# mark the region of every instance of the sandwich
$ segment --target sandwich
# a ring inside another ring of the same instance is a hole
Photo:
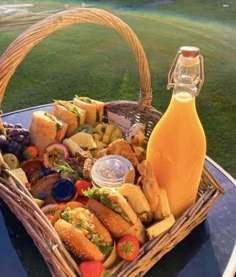
[[[160,188],[157,182],[153,172],[149,161],[145,160],[144,159],[137,167],[138,171],[140,175],[138,182],[142,188],[144,194],[150,206],[154,216],[154,219],[157,219],[157,217],[159,206],[159,202]]]
[[[71,210],[79,207],[83,207],[85,206],[81,203],[77,201],[72,201],[74,200],[66,202],[63,204],[58,205],[56,210],[55,211],[53,215],[53,218],[50,220],[52,225],[53,225],[57,222],[56,221],[60,219],[61,215],[61,214],[66,208],[70,208]]]
[[[53,113],[58,119],[62,120],[68,124],[68,127],[66,133],[66,137],[70,137],[78,127],[82,124],[84,124],[86,115],[86,111],[76,106],[70,102],[68,101],[59,100],[55,100],[54,102],[53,109]]]
[[[65,136],[67,130],[68,124],[61,120],[56,117],[52,113],[44,111],[35,111],[32,115],[31,123],[29,128],[30,134],[30,138],[31,144],[35,145],[38,149],[39,151],[39,155],[41,156],[46,146],[51,143],[57,141],[62,141],[62,140]]]
[[[149,161],[144,160],[139,164],[137,168],[141,176],[139,178],[138,182],[142,188],[144,194],[149,204],[152,211],[154,220],[153,224],[146,229],[146,234],[149,239],[153,239],[157,237],[171,228],[175,224],[175,219],[171,211],[166,191],[158,185],[153,172],[150,165]]]
[[[59,236],[68,248],[73,255],[81,260],[94,260],[102,262],[105,262],[108,257],[112,255],[114,256],[115,249],[113,240],[110,234],[106,228],[102,224],[98,218],[91,212],[87,209],[83,207],[77,207],[73,209],[67,207],[62,211],[61,211],[59,219],[55,222],[54,227]],[[113,258],[111,262],[115,261]]]
[[[124,184],[118,188],[118,190],[126,199],[140,219],[144,224],[147,224],[151,222],[153,217],[153,213],[149,204],[140,186],[129,183]]]
[[[134,235],[142,245],[146,240],[145,232],[144,227],[141,222],[137,215],[131,207],[127,201],[117,190],[110,188],[92,188],[84,191],[84,195],[88,197],[87,207],[96,215],[115,238],[119,238],[127,234]]]
[[[87,97],[80,97],[76,95],[73,100],[73,104],[78,107],[86,111],[86,117],[85,122],[89,124],[94,125],[97,123],[102,121],[103,114],[104,108],[104,103],[99,101],[94,100]]]

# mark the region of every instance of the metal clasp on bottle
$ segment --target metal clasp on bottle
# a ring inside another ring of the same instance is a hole
[[[175,85],[174,81],[173,80],[174,71],[178,60],[181,54],[181,50],[179,50],[176,55],[174,59],[172,64],[168,73],[168,80],[167,89],[173,88]],[[198,95],[201,90],[202,87],[204,82],[204,68],[203,57],[202,55],[198,55],[199,60],[200,72],[199,81],[197,85],[197,90],[195,95]]]

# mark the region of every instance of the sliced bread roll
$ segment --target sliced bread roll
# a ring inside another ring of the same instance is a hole
[[[114,242],[108,230],[104,226],[101,222],[92,212],[87,209],[82,207],[78,207],[74,209],[67,207],[60,214],[60,219],[55,222],[54,227],[62,241],[66,244],[70,251],[76,256],[82,260],[95,260],[103,262],[111,255],[112,250],[114,247]]]
[[[104,205],[93,199],[89,199],[88,203],[87,204],[88,208],[93,211],[96,215],[103,223],[115,238],[119,238],[120,237],[130,229],[131,225],[128,224],[120,215]]]
[[[67,130],[68,124],[63,121],[56,118],[52,113],[44,111],[35,111],[32,115],[31,123],[29,128],[30,134],[30,138],[31,144],[32,144],[38,147],[40,157],[42,155],[43,151],[48,144],[53,142],[56,141],[62,141],[62,140],[65,136]]]
[[[66,137],[70,137],[76,129],[77,128],[82,124],[84,124],[86,116],[86,111],[76,106],[70,102],[68,101],[58,100],[54,102],[53,107],[53,113],[58,119],[62,120],[68,124],[67,132],[66,133]]]
[[[134,234],[141,244],[145,241],[145,236],[144,227],[141,222],[137,215],[131,207],[127,201],[117,190],[109,188],[93,188],[86,191],[85,194],[90,198],[87,204],[88,208],[93,211],[96,215],[115,238],[119,238],[125,234]]]
[[[78,107],[86,111],[86,117],[85,122],[89,124],[94,125],[98,122],[101,122],[102,120],[104,108],[104,103],[99,101],[94,100],[87,97],[83,97],[75,96],[73,100],[73,104]]]
[[[72,225],[64,220],[60,219],[55,223],[55,225],[54,226],[57,232],[61,239],[67,246],[74,255],[84,260],[94,260],[101,261],[101,263],[104,259],[104,256],[100,251],[97,246],[87,239],[85,237],[83,233]]]
[[[140,219],[143,223],[150,223],[152,220],[153,214],[149,204],[140,186],[128,183],[126,183],[119,187],[118,190],[127,200]]]

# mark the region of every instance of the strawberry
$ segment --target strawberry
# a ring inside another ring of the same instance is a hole
[[[104,267],[101,262],[97,261],[84,261],[79,264],[79,269],[81,276],[82,277],[101,277],[103,274],[105,270]]]
[[[140,247],[139,242],[136,237],[135,237],[131,235],[125,235],[119,239],[116,246],[117,255],[123,259],[129,261],[130,261],[134,260],[137,256],[139,252]]]
[[[27,160],[30,159],[36,158],[38,155],[38,150],[36,146],[30,145],[32,146],[29,146],[25,149],[23,154],[25,159]]]
[[[89,182],[84,180],[77,180],[75,183],[76,196],[84,196],[83,191],[86,190],[92,186],[93,185]]]

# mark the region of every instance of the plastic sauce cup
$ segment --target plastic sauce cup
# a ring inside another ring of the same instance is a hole
[[[91,176],[92,182],[95,187],[106,187],[117,188],[121,186],[124,182],[124,179],[127,173],[134,170],[133,166],[129,160],[121,156],[117,155],[108,155],[98,159],[94,164],[91,170]]]

